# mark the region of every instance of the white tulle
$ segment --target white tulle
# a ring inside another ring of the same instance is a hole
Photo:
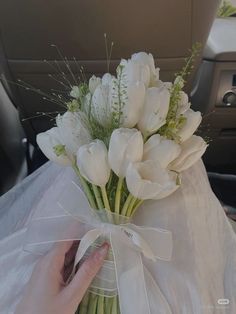
[[[158,260],[154,262],[144,259],[144,276],[150,283],[149,293],[152,300],[152,306],[151,313],[164,314],[169,311],[175,314],[196,314],[215,313],[232,314],[236,312],[236,236],[224,213],[223,209],[210,188],[202,162],[183,173],[182,187],[172,195],[164,199],[156,201],[147,201],[139,210],[135,218],[135,224],[170,230],[173,236],[173,249],[171,261]],[[26,239],[26,232],[31,216],[38,217],[47,216],[54,212],[56,204],[66,184],[76,179],[71,169],[48,163],[0,199],[0,313],[14,313],[14,310],[22,295],[23,289],[29,279],[39,255],[24,250]],[[127,288],[131,291],[130,298],[126,295],[125,303],[128,307],[133,297],[132,293],[136,284],[134,279]],[[218,304],[218,299],[229,299],[229,305]],[[140,274],[135,273],[134,278]],[[159,289],[161,293],[155,293]]]

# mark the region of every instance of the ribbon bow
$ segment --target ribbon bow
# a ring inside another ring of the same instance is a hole
[[[129,222],[127,217],[117,215],[106,210],[96,211],[90,207],[84,194],[80,188],[75,182],[71,182],[69,188],[64,191],[58,203],[60,211],[54,216],[33,218],[27,230],[27,242],[25,247],[27,250],[45,253],[47,246],[54,242],[74,240],[80,240],[80,244],[75,259],[75,266],[83,259],[92,247],[98,245],[97,241],[107,239],[110,243],[113,258],[106,260],[101,270],[94,280],[90,288],[91,292],[109,297],[119,295],[120,310],[122,314],[156,314],[158,309],[159,313],[171,314],[171,310],[159,287],[143,263],[143,257],[155,262],[157,259],[168,261],[171,259],[172,247],[172,235],[169,231],[157,228],[137,226]]]

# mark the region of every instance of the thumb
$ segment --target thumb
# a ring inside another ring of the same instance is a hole
[[[93,252],[83,263],[78,270],[72,281],[70,283],[65,289],[65,293],[69,294],[69,297],[74,304],[75,304],[75,308],[77,307],[86,292],[92,281],[102,266],[107,255],[109,249],[109,245],[108,243],[104,243],[101,247]]]

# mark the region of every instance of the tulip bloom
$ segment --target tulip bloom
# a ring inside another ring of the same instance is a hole
[[[177,159],[176,159],[170,164],[169,168],[178,172],[182,172],[190,167],[200,159],[204,153],[208,145],[207,146],[206,142],[199,136],[194,135],[191,137],[186,141],[181,144],[181,152]]]
[[[145,88],[143,82],[135,82],[127,83],[121,92],[118,90],[118,86],[117,81],[113,89],[112,95],[112,99],[110,102],[114,108],[119,101],[121,104],[121,126],[127,128],[131,128],[135,126],[139,120],[142,112],[144,103],[145,95]]]
[[[135,61],[129,59],[129,60],[122,59],[120,63],[120,65],[122,68],[122,74],[123,78],[129,82],[134,82],[132,83],[141,82],[143,83],[145,87],[148,87],[149,86],[150,78],[150,70],[148,66],[149,65],[142,64]]]
[[[145,103],[144,102],[143,112],[141,113],[141,117],[138,123],[138,127],[145,137],[154,133],[162,126],[166,123],[166,117],[169,109],[170,93],[166,87],[163,86],[159,88],[155,87],[148,88],[146,92]]]
[[[186,120],[183,126],[177,133],[177,134],[179,137],[181,142],[183,142],[190,138],[200,125],[202,118],[201,113],[198,111],[196,112],[191,109],[188,109],[183,115],[186,119]]]
[[[185,113],[189,108],[190,110],[190,106],[191,104],[189,102],[188,96],[185,92],[181,91],[179,93],[180,98],[177,105],[178,109],[177,110],[177,116],[180,116],[178,115]]]
[[[70,96],[76,99],[78,99],[80,96],[80,91],[78,86],[73,86],[71,92],[70,91]]]
[[[91,136],[88,129],[88,124],[86,115],[82,112],[71,112],[67,111],[65,114],[57,116],[56,121],[59,130],[60,136],[60,137],[66,148],[66,151],[74,155],[75,156],[77,152],[79,147],[90,142],[91,140]]]
[[[94,74],[89,80],[89,90],[92,95],[95,91],[98,85],[99,86],[101,83],[101,78],[97,77]]]
[[[162,167],[163,168],[167,168],[168,165],[174,160],[178,157],[181,151],[180,145],[179,145],[175,142],[171,140],[169,140],[163,137],[158,134],[154,134],[156,135],[151,136],[145,144],[144,147],[144,151],[143,160],[151,160],[159,162],[159,163]]]
[[[140,53],[136,53],[131,56],[131,61],[133,61],[137,63],[142,66],[148,66],[150,75],[149,81],[147,85],[147,86],[151,86],[155,85],[156,82],[159,81],[159,68],[155,68],[155,64],[153,56],[151,53],[139,52]]]
[[[71,160],[70,159],[67,155],[65,151],[61,154],[57,154],[55,150],[55,148],[61,146],[59,147],[65,148],[60,136],[59,129],[58,127],[54,127],[43,133],[38,134],[36,140],[39,147],[48,159],[61,165],[67,166],[72,164]]]
[[[151,160],[149,160],[142,162],[130,163],[127,170],[126,179],[127,187],[131,194],[137,198],[144,200],[151,199],[159,199],[167,196],[175,191],[179,187],[176,184],[176,175],[175,178],[169,170],[163,169],[159,163]]]
[[[121,128],[113,131],[110,141],[108,153],[108,158],[111,168],[115,173],[119,177],[124,178],[126,175],[126,171],[128,166],[130,162],[136,162],[142,160],[143,152],[143,138],[141,133],[136,129]]]
[[[107,127],[111,124],[112,114],[109,98],[110,89],[109,85],[104,85],[100,84],[102,85],[98,85],[92,97],[91,108],[91,113],[95,120],[101,125]]]
[[[77,165],[79,169],[81,174],[85,179],[91,183],[101,187],[104,187],[108,181],[110,176],[110,167],[108,161],[108,154],[107,149],[104,143],[100,140],[96,140],[80,147],[77,154]]]

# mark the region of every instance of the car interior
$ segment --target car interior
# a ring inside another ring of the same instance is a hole
[[[110,64],[110,70],[114,72],[122,56],[126,58],[135,51],[147,51],[152,53],[161,70],[160,78],[166,81],[172,81],[177,73],[183,66],[192,46],[197,42],[201,44],[201,49],[196,59],[186,87],[194,110],[200,110],[204,118],[199,132],[210,144],[203,159],[213,191],[222,203],[233,225],[236,220],[236,53],[236,16],[234,11],[226,17],[219,15],[220,0],[179,0],[178,5],[172,0],[152,0],[148,2],[131,0],[127,1],[84,1],[76,0],[60,1],[25,0],[19,1],[9,0],[1,2],[0,17],[0,124],[2,129],[0,133],[0,194],[3,194],[47,161],[36,145],[36,135],[46,130],[54,124],[54,117],[62,110],[58,102],[46,95],[61,92],[67,92],[60,79],[61,75],[66,75],[70,81],[73,77],[71,71],[88,77],[93,73],[101,76],[107,69],[107,57],[104,40],[105,33],[108,46],[113,42]],[[65,63],[65,59],[70,63],[70,70]],[[236,1],[231,1],[232,6],[236,5]],[[112,14],[119,11],[119,15]]]

